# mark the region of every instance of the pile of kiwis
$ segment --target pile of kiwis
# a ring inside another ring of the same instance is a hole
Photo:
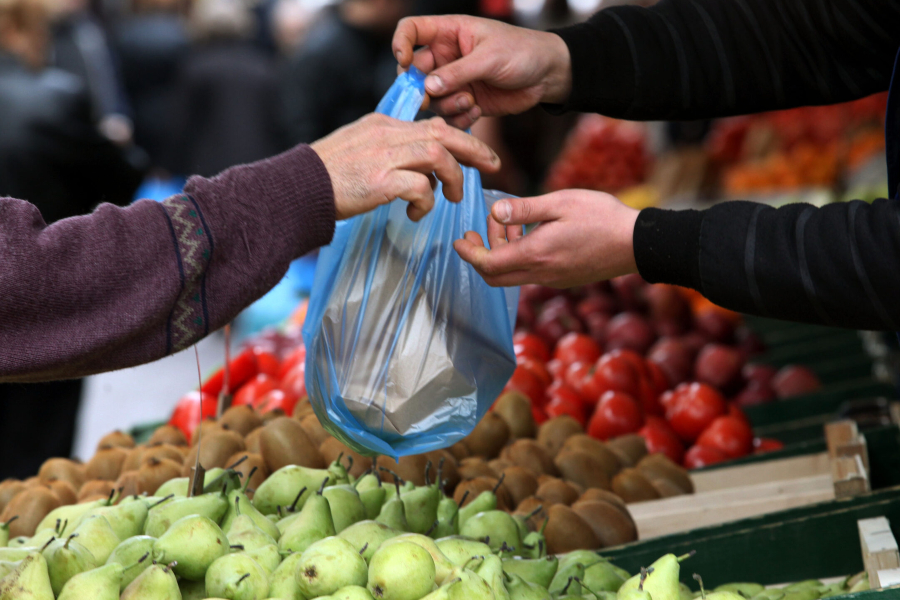
[[[627,436],[603,443],[585,435],[579,423],[569,417],[557,417],[535,427],[527,398],[515,392],[504,394],[469,436],[449,448],[394,460],[381,456],[376,465],[382,472],[425,486],[427,465],[443,464],[444,492],[465,506],[485,490],[495,490],[499,509],[530,515],[532,527],[544,527],[549,551],[557,553],[580,548],[595,549],[636,540],[636,529],[625,503],[693,492],[687,472],[660,455],[648,455],[640,436]],[[154,493],[162,484],[174,478],[190,476],[199,450],[201,464],[207,469],[233,467],[245,477],[250,476],[249,495],[273,472],[290,463],[320,469],[341,457],[351,475],[358,477],[373,467],[373,459],[356,453],[324,430],[307,399],[299,401],[290,417],[278,409],[261,414],[246,405],[230,407],[219,419],[204,419],[189,441],[179,428],[166,424],[155,431],[145,443],[137,444],[129,434],[115,430],[100,441],[93,457],[86,462],[61,458],[48,459],[32,479],[0,481],[0,523],[18,515],[10,524],[10,537],[30,536],[44,516],[59,506],[108,498],[115,489],[123,496]]]

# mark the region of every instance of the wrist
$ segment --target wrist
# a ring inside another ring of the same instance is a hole
[[[554,33],[545,33],[546,41],[543,51],[548,58],[544,80],[544,90],[540,102],[548,104],[563,104],[568,99],[572,89],[572,77],[571,58],[568,46],[561,36]]]
[[[616,247],[614,255],[621,258],[621,263],[617,266],[617,270],[620,275],[628,274],[637,272],[637,267],[634,246],[634,233],[639,211],[629,207],[623,206],[624,210],[616,230]]]

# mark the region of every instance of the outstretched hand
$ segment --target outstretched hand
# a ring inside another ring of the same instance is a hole
[[[582,190],[565,190],[537,197],[502,200],[495,203],[488,218],[488,247],[477,232],[469,232],[454,244],[456,251],[492,286],[512,286],[534,283],[560,288],[571,287],[636,272],[632,238],[638,211],[628,207],[609,194]],[[523,235],[523,225],[541,223],[527,235]]]

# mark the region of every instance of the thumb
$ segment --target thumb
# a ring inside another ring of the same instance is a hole
[[[558,218],[555,203],[546,197],[514,198],[500,200],[493,204],[491,211],[493,218],[500,223],[506,225],[524,225],[544,221],[553,220]]]
[[[468,55],[460,58],[432,71],[425,79],[425,87],[429,94],[436,97],[442,97],[459,91],[469,84],[483,80],[488,76],[492,68],[490,58],[476,51]]]

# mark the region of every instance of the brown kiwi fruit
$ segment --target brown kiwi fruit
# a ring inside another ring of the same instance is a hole
[[[207,470],[218,467],[224,468],[229,457],[235,453],[245,449],[243,438],[235,432],[217,429],[203,433],[203,439],[200,449],[200,463]],[[182,463],[178,463],[181,476],[190,476],[196,463],[199,448],[195,445]],[[155,489],[149,492],[154,493]]]
[[[57,497],[60,501],[60,505],[69,505],[77,503],[77,494],[73,487],[67,482],[63,480],[50,480],[47,484],[50,489]]]
[[[263,421],[259,414],[250,406],[244,405],[230,406],[222,415],[219,422],[223,429],[234,431],[243,436],[245,436],[255,429],[262,426]]]
[[[135,442],[132,436],[119,430],[115,430],[101,438],[96,449],[97,452],[111,448],[122,448],[129,449],[135,447]]]
[[[493,407],[493,411],[504,419],[508,426],[511,439],[526,438],[535,438],[537,429],[531,408],[531,400],[519,391],[509,391],[500,395]]]
[[[177,446],[187,446],[188,442],[187,438],[183,432],[178,428],[172,425],[166,424],[156,429],[147,441],[147,446],[163,443],[165,443]]]
[[[637,532],[634,522],[630,517],[623,514],[620,509],[606,502],[600,501],[578,501],[571,506],[572,510],[588,523],[602,547],[614,546],[637,540]]]
[[[523,467],[531,470],[537,475],[544,474],[557,475],[558,472],[551,458],[544,447],[534,440],[524,439],[519,439],[503,449],[501,457],[515,465]]]
[[[425,473],[429,460],[425,455],[419,454],[400,457],[399,462],[388,457],[380,458],[378,462],[378,466],[389,470],[397,474],[404,480],[413,482],[417,486],[425,485]],[[429,475],[431,481],[435,481],[437,465],[432,463],[431,469]],[[393,478],[382,470],[381,477],[387,481],[393,481]]]
[[[497,457],[501,450],[510,438],[510,430],[505,420],[499,415],[492,411],[486,414],[473,430],[463,441],[473,455],[491,459]]]
[[[557,454],[554,463],[564,479],[568,481],[577,483],[585,489],[592,488],[610,489],[610,481],[609,476],[605,470],[606,466],[603,461],[591,453],[579,450],[563,450]]]
[[[583,494],[585,490],[585,489],[589,489],[591,488],[586,488],[577,482],[565,480],[567,484],[578,492],[579,496]]]
[[[258,454],[261,453],[261,450],[259,442],[260,437],[263,428],[258,428],[246,435],[244,439],[247,451]]]
[[[614,506],[630,518],[630,514],[624,501],[617,495],[613,492],[596,488],[589,488],[579,498],[578,502],[585,501],[604,501]]]
[[[426,453],[425,456],[431,461],[435,468],[434,474],[441,468],[440,473],[442,480],[442,489],[445,494],[452,495],[462,478],[459,472],[457,460],[451,453],[444,449],[440,449]]]
[[[627,503],[639,502],[657,499],[661,496],[647,478],[636,469],[632,468],[628,468],[623,470],[613,478],[612,485],[612,491],[618,495]]]
[[[463,480],[471,479],[482,476],[487,477],[492,477],[496,478],[499,474],[492,469],[482,457],[473,456],[461,460],[458,468],[460,476]]]
[[[322,456],[324,461],[329,464],[337,460],[342,455],[341,463],[348,468],[347,471],[355,477],[359,477],[372,467],[372,459],[361,455],[351,449],[334,437],[328,436],[319,447],[319,451]]]
[[[51,511],[63,505],[50,488],[42,485],[35,485],[16,495],[9,503],[0,517],[0,522],[9,523],[9,534],[10,538],[21,536],[32,536],[41,520]],[[13,521],[9,522],[14,516],[19,517]]]
[[[647,478],[659,494],[660,498],[667,498],[676,496],[685,495],[681,488],[670,480],[665,478]]]
[[[547,518],[550,505],[546,503],[541,499],[534,496],[531,496],[521,501],[514,512],[514,514],[528,517],[527,523],[532,530],[536,531],[540,531]]]
[[[280,417],[263,426],[259,439],[260,453],[263,457],[270,472],[274,472],[284,466],[291,464],[314,468],[324,468],[326,464],[318,449],[309,437],[299,421],[288,417]]]
[[[114,481],[98,480],[93,480],[85,483],[80,490],[76,499],[77,503],[85,502],[87,498],[97,496],[105,498],[108,498],[115,487]]]
[[[620,471],[622,466],[616,454],[612,451],[602,442],[586,434],[577,434],[567,438],[560,451],[575,450],[585,451],[592,455],[598,460],[602,462],[604,470],[610,478]]]
[[[0,483],[0,514],[2,512],[12,499],[20,492],[26,489],[26,485],[21,481],[13,478],[8,478],[1,482]]]
[[[119,493],[119,499],[130,496],[139,495],[145,491],[141,489],[141,480],[138,469],[129,471],[123,471],[113,486]]]
[[[459,441],[448,448],[447,450],[459,461],[472,455],[472,453],[467,446],[463,441]]]
[[[680,488],[682,492],[687,494],[695,492],[692,480],[687,470],[673,462],[669,458],[662,454],[649,454],[638,463],[637,468],[646,476],[651,479],[665,478]]]
[[[537,440],[548,452],[553,457],[563,445],[568,437],[579,434],[583,434],[584,430],[580,423],[572,417],[568,415],[560,415],[544,422],[538,429]]]
[[[139,486],[141,491],[153,495],[160,486],[171,479],[181,476],[182,470],[182,463],[164,458],[150,458],[143,463],[142,467],[138,470]]]
[[[167,444],[160,444],[146,449],[142,455],[141,460],[141,466],[148,463],[151,459],[167,459],[182,465],[185,459],[185,455],[178,447]]]
[[[246,494],[252,499],[253,495],[252,490],[256,490],[268,476],[269,472],[264,460],[260,454],[252,453],[245,451],[241,451],[229,457],[226,462],[226,466],[230,467],[234,464],[233,469],[240,474],[242,483],[247,484],[246,478],[252,471],[253,475],[250,478],[249,487]]]
[[[534,495],[543,500],[550,505],[561,504],[570,505],[578,499],[579,495],[577,490],[561,479],[554,479],[546,481],[540,485]]]
[[[647,454],[647,450],[645,441],[643,437],[637,434],[627,434],[612,439],[606,442],[608,448],[616,452],[622,463],[623,467],[628,466],[633,467]],[[623,454],[628,457],[629,461],[627,465],[620,459]]]
[[[317,416],[313,413],[306,416],[301,422],[302,425],[310,438],[317,447],[321,446],[326,440],[332,437],[322,426],[319,421]]]
[[[135,471],[140,468],[142,456],[147,447],[143,445],[139,445],[128,451],[128,454],[121,467],[120,473],[133,470]]]
[[[295,404],[292,417],[300,421],[308,415],[315,413],[308,397],[304,397]]]
[[[599,547],[599,541],[588,523],[573,510],[569,507],[561,504],[556,504],[548,508],[548,520],[544,533],[547,543],[547,554],[560,554],[579,549],[593,550]]]
[[[515,465],[507,460],[498,458],[492,460],[487,463],[492,470],[499,475],[501,473],[507,468]]]
[[[55,479],[59,479],[69,482],[77,492],[86,480],[85,473],[85,466],[82,464],[69,459],[61,458],[51,458],[44,462],[41,467],[38,474],[40,480],[46,482]]]
[[[277,418],[287,416],[283,409],[277,407],[262,413],[261,417],[263,425],[267,424]]]
[[[115,481],[118,477],[124,463],[129,454],[129,450],[121,447],[112,447],[98,451],[85,466],[85,474],[88,480],[98,480]]]
[[[504,485],[510,492],[514,505],[518,507],[523,500],[535,494],[538,488],[538,484],[537,480],[531,472],[525,468],[514,465],[508,467],[502,471],[504,478]]]
[[[191,440],[191,446],[196,446],[199,440],[205,439],[214,432],[223,431],[222,427],[215,418],[208,417],[201,421],[198,427],[193,432]]]

